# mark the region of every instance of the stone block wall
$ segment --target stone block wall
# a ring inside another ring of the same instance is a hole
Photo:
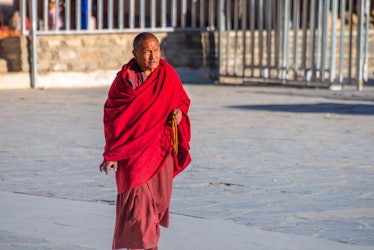
[[[72,35],[38,36],[37,44],[38,62],[38,70],[39,74],[43,74],[53,72],[90,72],[98,70],[113,70],[120,69],[123,64],[129,61],[132,57],[132,43],[133,39],[136,34],[93,34],[91,35]],[[201,32],[189,33],[175,32],[177,33],[155,33],[160,40],[162,51],[162,57],[166,58],[174,67],[185,66],[195,69],[209,65],[215,65],[208,60],[215,60],[214,56],[207,57],[203,51],[207,51]]]
[[[38,70],[39,74],[55,72],[89,72],[97,70],[114,69],[119,67],[130,58],[132,45],[130,36],[115,34],[107,34],[105,35],[70,35],[42,36],[38,36],[37,44],[38,62]]]
[[[74,35],[41,35],[37,37],[37,54],[38,72],[41,74],[52,72],[89,72],[97,70],[106,70],[117,69],[132,58],[132,41],[136,34],[128,33],[124,34],[96,34]],[[174,66],[182,66],[196,68],[215,65],[215,45],[216,41],[208,33],[196,32],[176,32],[172,33],[155,33],[160,40],[163,56]],[[0,57],[8,61],[8,67],[10,72],[14,72],[18,71],[25,72],[29,72],[28,40],[26,37],[12,37],[0,40]]]

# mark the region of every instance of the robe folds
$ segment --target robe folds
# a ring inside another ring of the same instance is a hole
[[[118,168],[116,173],[117,191],[120,193],[145,183],[154,175],[160,171],[165,164],[168,157],[172,154],[174,164],[173,177],[185,169],[191,160],[189,151],[190,133],[190,121],[188,115],[190,100],[183,87],[180,79],[173,67],[162,58],[159,65],[138,88],[134,89],[129,81],[128,74],[130,69],[137,62],[132,58],[117,74],[109,90],[107,99],[104,106],[104,131],[106,144],[103,155],[105,161],[118,161]],[[173,151],[171,145],[172,128],[170,122],[170,115],[175,108],[179,108],[183,114],[182,120],[178,125],[178,155]]]

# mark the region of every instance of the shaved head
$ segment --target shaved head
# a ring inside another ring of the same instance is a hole
[[[142,41],[150,39],[155,39],[159,44],[159,42],[156,36],[151,33],[147,32],[144,32],[139,34],[134,38],[133,43],[133,48],[134,50],[138,49],[141,44]]]

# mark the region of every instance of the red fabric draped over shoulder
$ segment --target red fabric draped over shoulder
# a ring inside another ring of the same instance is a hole
[[[133,58],[129,63],[124,65],[121,71],[119,71],[109,90],[108,97],[104,107],[104,129],[106,144],[103,156],[105,161],[119,161],[118,169],[116,174],[118,194],[132,187],[140,185],[146,182],[164,166],[167,156],[173,153],[175,165],[174,176],[184,170],[191,161],[189,152],[190,132],[190,121],[188,115],[190,100],[183,88],[181,81],[173,67],[168,64],[166,60],[161,59],[159,67],[150,75],[142,85],[135,89],[131,85],[127,80],[128,71],[136,62]],[[174,108],[182,109],[183,117],[178,127],[179,144],[177,156],[172,152],[171,143],[171,127],[169,121],[169,116]]]

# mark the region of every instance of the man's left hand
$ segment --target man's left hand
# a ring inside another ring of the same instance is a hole
[[[182,111],[178,108],[177,108],[173,110],[172,114],[175,116],[177,124],[179,124],[181,122],[182,118]]]

